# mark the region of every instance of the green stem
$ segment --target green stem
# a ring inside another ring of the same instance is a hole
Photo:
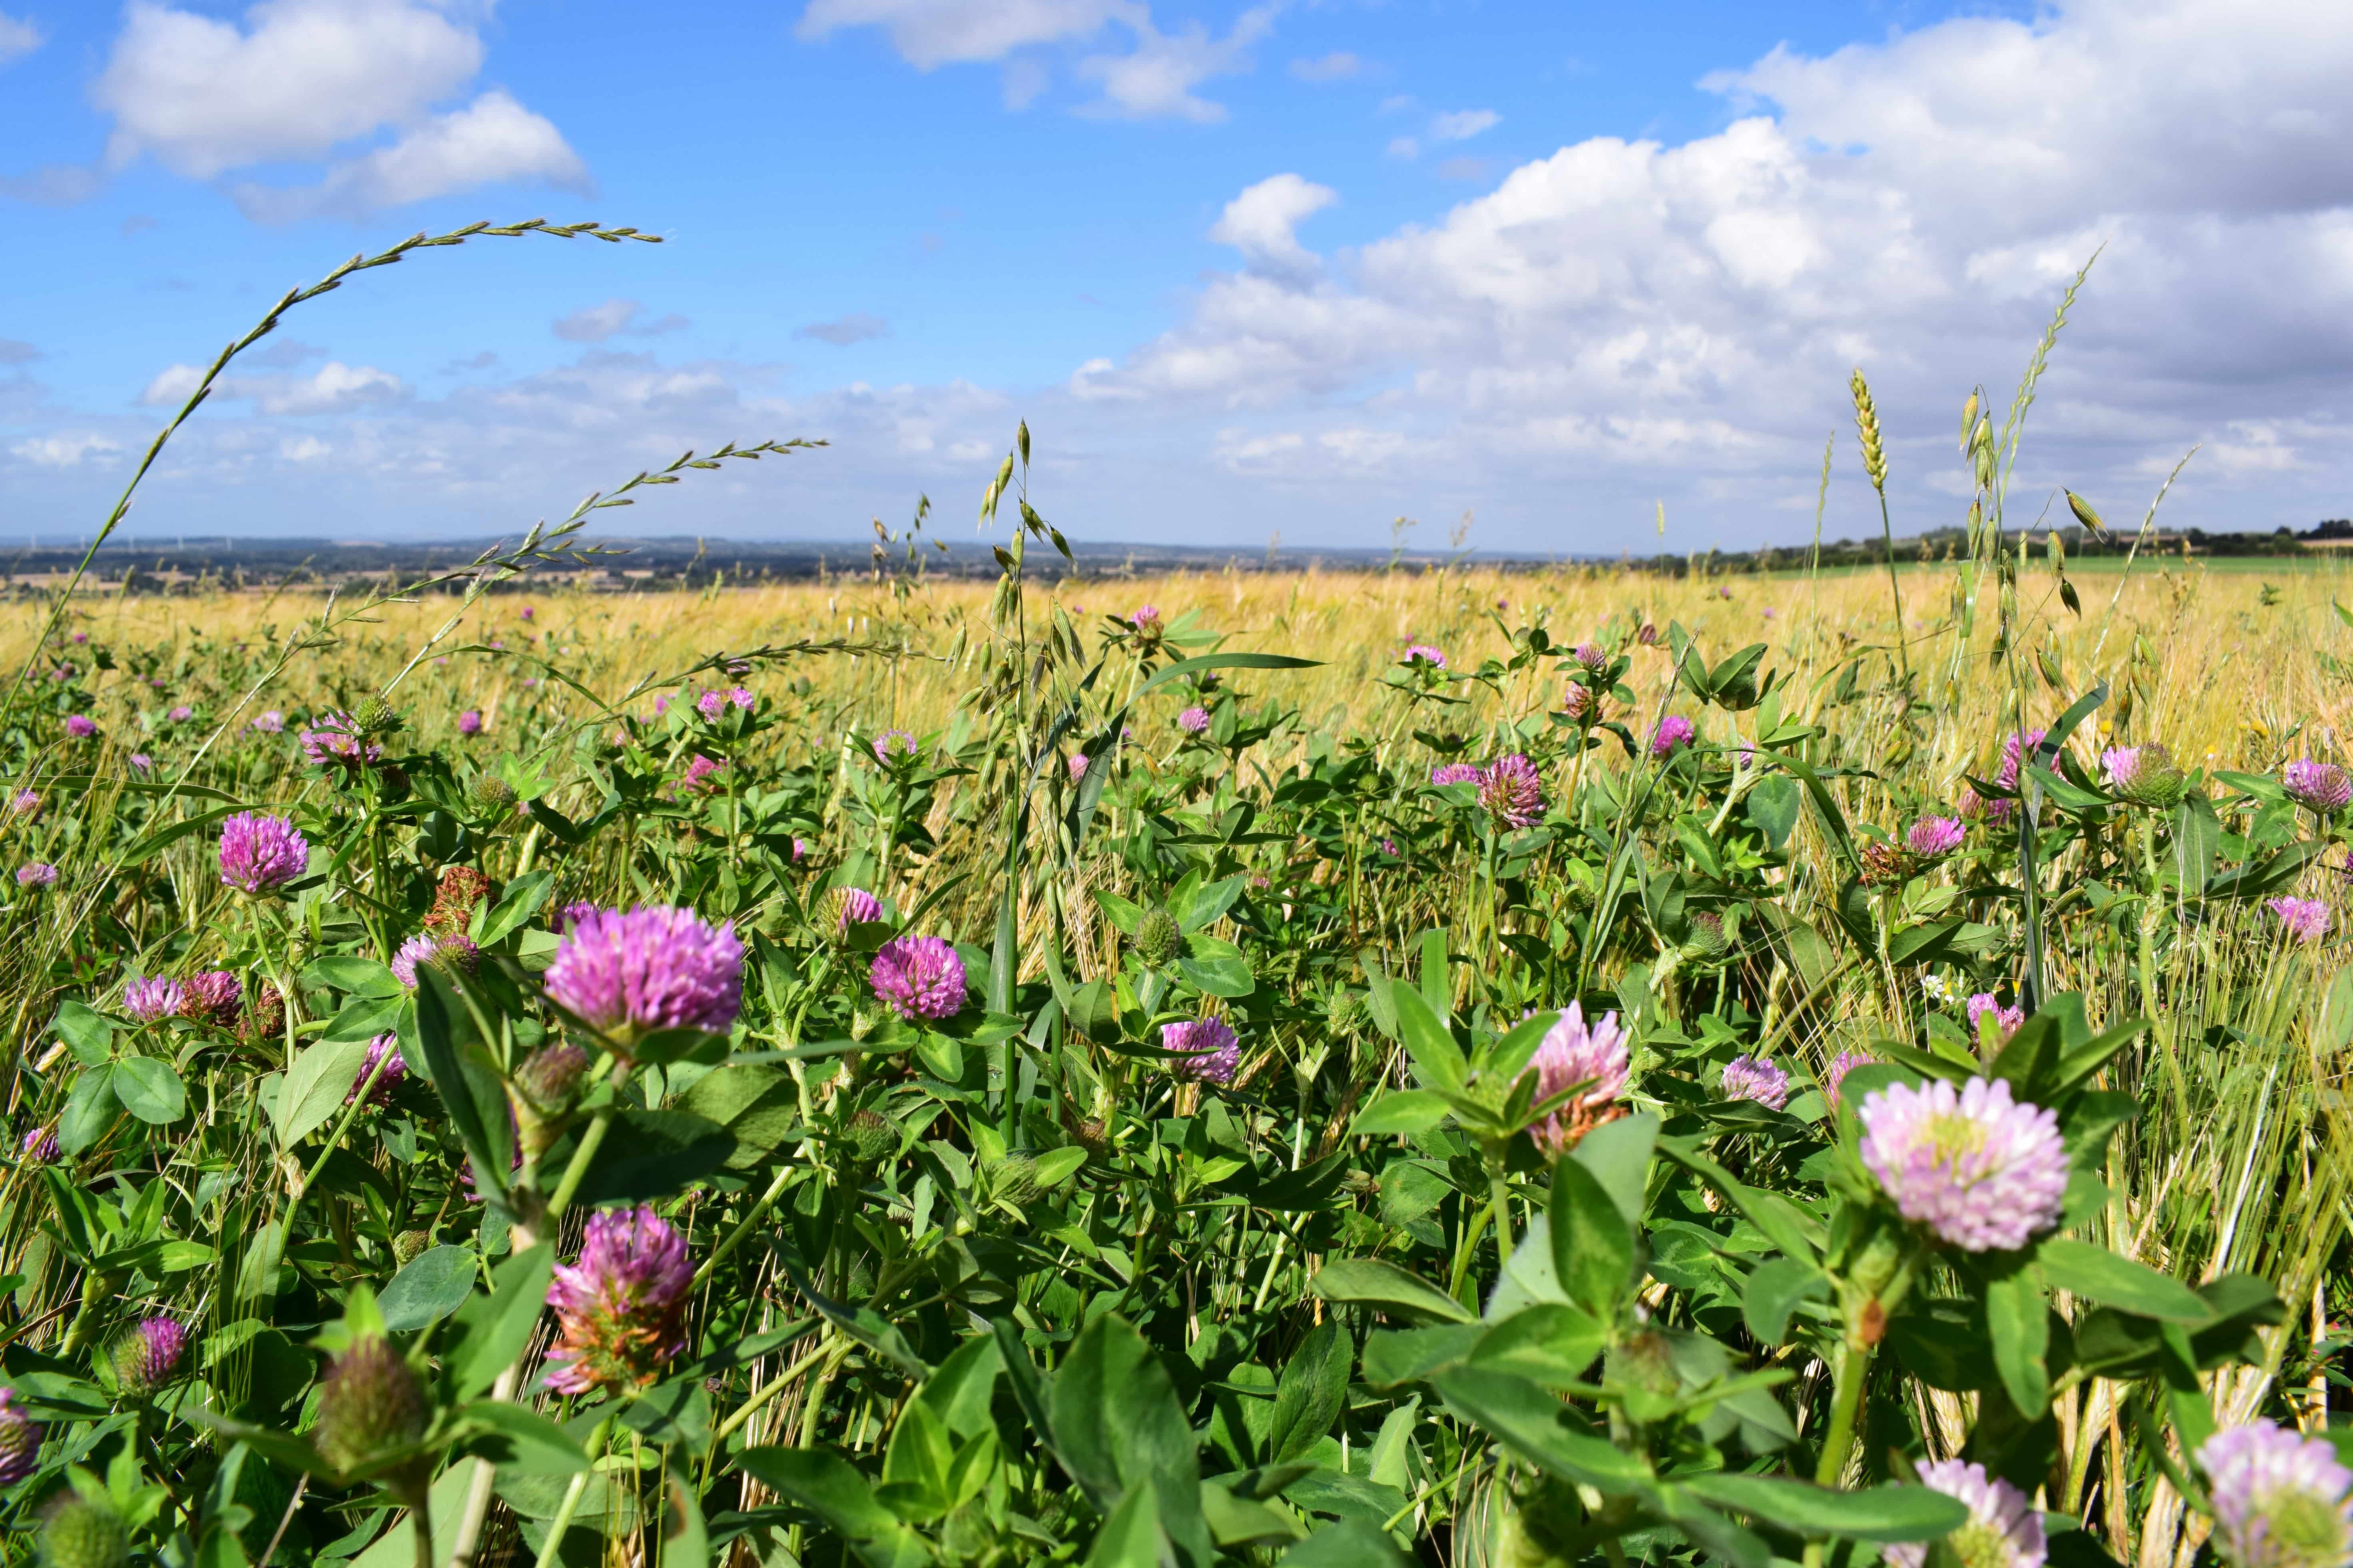
[[[608,1131],[617,1108],[608,1102],[594,1112],[590,1125],[584,1133],[558,1186],[549,1201],[544,1222],[553,1230],[574,1196]]]
[[[611,1428],[612,1418],[608,1415],[593,1432],[586,1447],[589,1460],[588,1467],[574,1475],[555,1514],[550,1522],[547,1534],[536,1562],[536,1568],[553,1568],[560,1560],[561,1544],[589,1481],[596,1473],[596,1467]]]
[[[394,1052],[386,1050],[356,1089],[351,1101],[330,1138],[305,1176],[290,1196],[290,1202],[298,1204],[316,1183],[326,1163],[339,1146],[354,1120],[367,1105],[370,1093],[394,1057]]]
[[[1835,1487],[1842,1476],[1852,1448],[1856,1424],[1873,1354],[1871,1347],[1851,1343],[1844,1345],[1836,1375],[1833,1407],[1814,1479],[1818,1486]]]
[[[720,1448],[762,1408],[835,1348],[830,1338],[754,1392],[744,1405],[734,1412],[720,1426],[715,1434],[714,1448]]]
[[[689,1294],[701,1290],[708,1281],[718,1264],[730,1255],[766,1215],[779,1198],[794,1169],[788,1163],[780,1167],[769,1186],[739,1223],[726,1235],[697,1270],[690,1286]]]

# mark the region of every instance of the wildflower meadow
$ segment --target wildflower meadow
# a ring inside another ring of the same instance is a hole
[[[1079,579],[1019,429],[978,503],[1003,570],[994,584],[933,581],[913,545],[826,583],[607,596],[552,581],[612,512],[712,469],[824,461],[788,433],[642,472],[451,574],[330,595],[295,588],[22,598],[2,611],[0,1000],[12,1159],[0,1184],[0,1547],[9,1563],[877,1568],[1726,1564],[1730,1568],[2332,1568],[2353,1558],[2344,1387],[2351,968],[2345,953],[2348,589],[2326,563],[2264,584],[2156,549],[2075,565],[2007,514],[2035,383],[2005,402],[1961,388],[1959,542],[1884,570],[1659,574],[1607,565]],[[458,241],[635,236],[525,224],[412,241],[287,297],[211,373],[333,286],[385,288]],[[1846,449],[1878,487],[1891,459],[1861,376]]]

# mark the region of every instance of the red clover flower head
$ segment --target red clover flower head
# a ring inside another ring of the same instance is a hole
[[[704,719],[715,722],[722,715],[726,705],[725,693],[714,689],[702,691],[696,699],[696,709]]]
[[[1447,658],[1443,651],[1434,646],[1418,643],[1408,646],[1399,657],[1398,663],[1411,667],[1418,662],[1435,669],[1447,668]]]
[[[1856,1068],[1869,1064],[1874,1059],[1863,1053],[1849,1051],[1841,1053],[1828,1064],[1821,1074],[1820,1084],[1831,1109],[1835,1113],[1841,1106],[1841,1089],[1846,1076]]]
[[[2327,906],[2320,900],[2283,896],[2267,900],[2267,906],[2277,918],[2285,933],[2306,943],[2316,942],[2327,932],[2331,925],[2331,915]]]
[[[2022,1007],[2018,1005],[2001,1006],[1993,993],[1978,993],[1968,998],[1966,1007],[1972,1038],[1981,1032],[1983,1018],[1989,1014],[1995,1017],[2000,1038],[2006,1040],[2024,1021]]]
[[[178,1369],[186,1349],[189,1335],[185,1325],[173,1318],[153,1315],[142,1320],[112,1347],[111,1364],[119,1388],[135,1397],[147,1395],[169,1382]]]
[[[11,799],[10,809],[13,814],[24,816],[37,816],[41,807],[42,799],[38,793],[30,789],[23,789]]]
[[[1089,759],[1084,752],[1074,752],[1069,757],[1067,765],[1071,781],[1075,784],[1084,777],[1089,764]]]
[[[20,1141],[20,1155],[25,1161],[39,1163],[49,1163],[62,1158],[62,1149],[53,1127],[37,1125],[27,1131]]]
[[[599,906],[589,900],[576,900],[562,906],[554,925],[558,936],[567,932],[583,919],[597,912]]]
[[[1547,1030],[1527,1065],[1537,1077],[1535,1095],[1539,1102],[1582,1084],[1587,1085],[1556,1111],[1530,1129],[1531,1137],[1548,1155],[1557,1158],[1580,1141],[1587,1131],[1621,1113],[1618,1102],[1627,1085],[1630,1065],[1628,1040],[1614,1011],[1588,1026],[1578,1002],[1572,1002]]]
[[[870,967],[870,981],[878,998],[904,1020],[944,1020],[961,1011],[966,1002],[967,980],[961,958],[951,943],[941,938],[901,936],[885,942],[876,952]]]
[[[1672,757],[1695,741],[1695,728],[1688,718],[1679,715],[1668,715],[1661,721],[1651,737],[1650,752],[1654,759],[1662,761]]]
[[[725,761],[697,753],[689,763],[680,782],[680,789],[690,794],[718,790],[721,786],[713,777],[726,769]]]
[[[1457,784],[1477,782],[1480,776],[1480,769],[1474,764],[1464,763],[1454,763],[1439,765],[1432,770],[1430,780],[1433,786],[1442,787]]]
[[[179,983],[167,977],[152,976],[132,979],[125,986],[122,1003],[123,1011],[137,1022],[149,1023],[181,1015],[185,1005],[185,994]]]
[[[1964,841],[1966,830],[1962,822],[1956,818],[1928,816],[1916,819],[1906,831],[1905,843],[1912,854],[1925,860],[1941,859],[1957,850]]]
[[[1181,1079],[1195,1079],[1223,1087],[1231,1086],[1239,1067],[1239,1041],[1234,1030],[1220,1017],[1169,1023],[1162,1027],[1162,1048],[1185,1054],[1166,1058],[1171,1074]]]
[[[1721,1076],[1721,1091],[1725,1099],[1751,1100],[1778,1111],[1786,1108],[1791,1085],[1788,1072],[1768,1059],[1741,1055],[1725,1068]]]
[[[2025,1495],[2006,1480],[1989,1477],[1981,1464],[1952,1458],[1918,1467],[1920,1484],[1962,1501],[1968,1509],[1968,1520],[1947,1539],[1960,1568],[2042,1568],[2047,1553],[2042,1521]],[[1891,1543],[1882,1548],[1882,1558],[1895,1568],[1924,1568],[1930,1542]]]
[[[373,1108],[389,1105],[395,1092],[407,1074],[405,1059],[398,1049],[396,1034],[387,1033],[372,1038],[343,1103],[348,1105],[359,1099],[362,1088],[374,1076],[375,1081],[368,1090],[366,1103]]]
[[[59,877],[58,869],[54,864],[34,861],[19,867],[15,874],[17,884],[25,888],[47,888],[54,885]]]
[[[193,717],[194,711],[187,704],[176,705],[168,710],[166,717],[168,721],[175,724],[185,722]]]
[[[2353,797],[2353,774],[2337,764],[2303,759],[2287,763],[2283,772],[2283,785],[2290,800],[2316,813],[2333,813],[2343,809]]]
[[[2018,785],[2021,755],[2021,736],[2013,731],[2004,742],[2003,761],[1995,781],[2006,788],[2014,788]],[[2024,731],[2024,751],[2038,748],[2047,737],[2048,731],[2042,729],[2031,729]]]
[[[2195,1458],[2209,1478],[2216,1525],[2211,1540],[2218,1555],[2232,1568],[2337,1568],[2353,1553],[2353,1476],[2329,1442],[2261,1420],[2218,1432],[2197,1449]]]
[[[97,734],[97,727],[94,721],[86,715],[78,713],[68,716],[64,723],[64,727],[69,736],[77,739],[90,739]]]
[[[1866,1096],[1860,1109],[1862,1161],[1907,1220],[1925,1225],[1942,1241],[1968,1252],[2015,1249],[2059,1221],[2070,1167],[2054,1114],[2047,1109],[2014,1101],[2007,1080],[1973,1079],[1960,1090],[1941,1079],[1918,1088],[1898,1083]]]
[[[1523,753],[1507,753],[1476,773],[1480,805],[1493,817],[1514,828],[1522,830],[1535,824],[1543,815],[1545,804],[1540,773]]]
[[[535,607],[527,605],[520,607],[519,612],[520,618],[527,622],[533,620],[535,616]]]
[[[844,887],[837,890],[832,899],[836,915],[834,923],[836,935],[846,934],[853,925],[875,922],[883,919],[883,910],[879,899],[870,891],[853,887]]]
[[[332,710],[319,720],[315,728],[305,728],[297,738],[308,762],[319,767],[343,767],[354,773],[382,758],[382,744],[365,741],[358,722],[347,712]]]
[[[1610,661],[1609,652],[1596,643],[1588,642],[1577,645],[1570,649],[1570,656],[1575,662],[1588,671],[1598,673],[1608,668]]]
[[[714,929],[686,909],[643,906],[628,911],[600,910],[573,919],[543,978],[547,995],[595,1029],[629,1039],[641,1033],[689,1027],[708,1034],[728,1033],[741,1007],[743,950],[730,921]]]
[[[457,730],[461,736],[471,736],[480,732],[483,724],[482,715],[479,710],[468,710],[461,712],[457,721]]]
[[[229,971],[199,972],[183,983],[185,1016],[223,1026],[233,1025],[242,1008],[243,986],[238,977]]]
[[[1590,721],[1599,714],[1600,700],[1593,689],[1582,684],[1572,681],[1566,687],[1563,701],[1563,712],[1571,721],[1582,724]]]
[[[912,762],[918,751],[918,743],[913,736],[906,731],[892,729],[880,734],[872,744],[877,759],[887,764],[902,760]]]
[[[1162,630],[1162,614],[1156,605],[1147,604],[1139,607],[1128,617],[1130,625],[1136,630],[1148,636],[1156,636]]]
[[[282,732],[285,725],[284,715],[280,710],[269,710],[257,715],[250,722],[250,728],[259,732],[274,734]]]
[[[1175,720],[1178,728],[1187,733],[1197,735],[1206,733],[1210,724],[1210,716],[1205,706],[1194,705],[1182,710]]]
[[[754,709],[756,700],[754,692],[739,684],[731,688],[726,694],[728,701],[740,710],[748,711]]]
[[[411,936],[392,957],[392,977],[411,991],[417,990],[417,971],[419,964],[437,964],[462,974],[471,974],[483,959],[481,952],[463,931],[452,931],[438,936],[427,935]]]
[[[544,1384],[561,1393],[577,1395],[643,1386],[656,1381],[687,1345],[682,1321],[694,1272],[685,1241],[649,1206],[629,1210],[604,1210],[589,1215],[578,1259],[555,1269],[546,1301],[556,1312],[559,1331]]]
[[[0,1384],[0,1488],[12,1487],[26,1479],[37,1468],[39,1449],[46,1433],[43,1426],[16,1405],[15,1389]]]

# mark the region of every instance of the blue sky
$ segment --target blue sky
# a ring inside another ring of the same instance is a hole
[[[1894,4],[1573,5],[1426,0],[1181,5],[1136,0],[813,0],[786,8],[470,0],[272,0],[261,5],[0,2],[0,192],[12,262],[0,309],[0,538],[87,530],[189,373],[284,289],[357,249],[480,218],[593,216],[663,234],[660,247],[501,240],[414,258],[298,311],[190,425],[133,516],[142,533],[484,534],[512,530],[685,447],[794,435],[829,438],[827,452],[670,492],[627,520],[633,531],[849,538],[928,493],[961,523],[1021,417],[1037,438],[1040,507],[1077,537],[1373,545],[1406,513],[1437,534],[1471,510],[1473,543],[1560,552],[1655,548],[1653,503],[1668,505],[1671,549],[1808,537],[1822,437],[1841,435],[1830,536],[1873,531],[1843,409],[1845,369],[1865,363],[1895,439],[1899,527],[1951,521],[1959,485],[1949,426],[1972,380],[2008,386],[2074,268],[2107,245],[2039,405],[2021,481],[2070,484],[2135,519],[2163,468],[2201,441],[2174,520],[2263,528],[2353,511],[2342,451],[2353,264],[2343,159],[2353,25],[2341,7],[2093,1],[2045,9]]]

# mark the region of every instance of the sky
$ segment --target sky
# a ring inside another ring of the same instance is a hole
[[[1856,447],[1848,375],[1866,373],[1889,440],[1888,498],[1899,534],[1957,523],[1967,502],[1957,419],[1973,385],[2005,408],[2067,285],[2091,264],[2024,422],[2012,522],[2071,488],[2128,529],[2193,447],[2160,517],[2170,525],[2271,530],[2353,512],[2353,8],[2337,0],[2066,0],[2044,5],[1892,0],[801,0],[781,6],[612,0],[0,0],[0,539],[87,537],[210,359],[290,288],[413,233],[537,216],[636,226],[660,246],[510,237],[417,253],[303,305],[231,365],[145,479],[126,528],[140,538],[276,534],[351,539],[509,536],[685,449],[804,437],[827,447],[669,486],[608,527],[637,534],[849,541],[934,501],[934,531],[963,540],[1019,422],[1032,433],[1031,501],[1071,538],[1262,548],[1415,543],[1556,555],[1746,549],[1812,537],[1825,442],[1833,444],[1823,537],[1869,537],[1880,522]]]

